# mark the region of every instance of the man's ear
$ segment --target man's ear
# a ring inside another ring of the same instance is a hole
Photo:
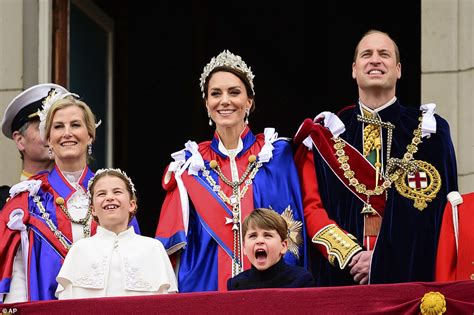
[[[24,138],[22,134],[18,131],[14,131],[12,134],[12,138],[16,144],[17,147],[19,151],[24,151],[25,147],[24,146]]]

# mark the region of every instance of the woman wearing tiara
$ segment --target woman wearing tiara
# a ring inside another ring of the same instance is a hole
[[[99,169],[89,182],[88,187],[91,211],[94,220],[98,223],[97,232],[94,236],[77,241],[67,255],[57,278],[59,284],[56,293],[59,299],[66,299],[100,297],[144,295],[175,293],[177,289],[176,278],[168,256],[161,242],[153,238],[137,235],[132,227],[128,226],[137,211],[137,201],[136,192],[132,181],[126,174],[119,169]]]
[[[54,89],[43,103],[43,109],[39,112],[40,120],[39,128],[41,137],[46,140],[49,147],[50,158],[55,160],[55,168],[50,172],[42,172],[12,187],[10,191],[10,199],[5,206],[0,216],[0,293],[6,294],[4,302],[14,302],[55,299],[55,291],[57,286],[56,277],[66,254],[73,243],[80,239],[91,236],[95,233],[97,225],[92,219],[87,192],[87,184],[93,173],[88,167],[87,162],[92,153],[92,144],[95,138],[97,125],[94,115],[87,104],[78,99],[78,95]],[[133,223],[138,230],[136,219]]]
[[[255,106],[254,76],[250,68],[239,56],[225,50],[206,65],[200,79],[200,86],[211,126],[215,123],[215,131],[211,140],[199,144],[188,140],[184,149],[171,155],[175,159],[166,169],[162,182],[167,194],[162,207],[155,237],[162,241],[176,268],[180,292],[227,290],[226,284],[228,279],[251,267],[247,257],[243,256],[241,222],[255,208],[263,207],[275,210],[287,221],[289,228],[289,250],[284,258],[288,264],[306,266],[307,257],[304,245],[306,237],[299,183],[290,145],[287,139],[279,138],[274,128],[266,128],[263,134],[253,134],[249,127],[249,117]]]

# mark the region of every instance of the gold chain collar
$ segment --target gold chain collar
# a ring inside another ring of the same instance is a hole
[[[241,272],[243,268],[241,258],[240,221],[240,201],[244,196],[252,182],[262,163],[257,161],[256,155],[250,155],[248,159],[249,163],[246,169],[239,180],[233,182],[226,178],[219,166],[216,160],[211,160],[209,166],[216,172],[223,182],[232,188],[232,194],[230,197],[225,194],[221,188],[210,175],[210,171],[205,168],[202,169],[202,173],[212,188],[223,201],[232,207],[232,219],[226,217],[227,223],[233,223],[233,253],[232,276],[234,276]],[[245,182],[245,186],[239,191],[239,186]]]
[[[419,125],[413,132],[413,137],[411,143],[406,146],[407,150],[402,159],[392,158],[388,157],[387,167],[384,177],[383,175],[384,181],[381,186],[376,182],[374,189],[367,189],[366,185],[360,182],[355,176],[355,172],[351,168],[348,162],[349,158],[346,154],[344,148],[346,144],[341,138],[331,138],[335,142],[334,147],[336,151],[337,160],[340,165],[340,167],[344,172],[344,177],[349,181],[349,185],[355,187],[355,190],[359,193],[367,196],[367,200],[361,214],[375,214],[375,210],[370,206],[370,197],[376,195],[380,195],[391,187],[392,183],[403,178],[400,176],[406,173],[413,173],[418,169],[412,155],[418,151],[418,145],[422,142],[421,138],[422,134],[421,130],[423,115],[419,119]]]
[[[221,188],[210,175],[210,171],[203,167],[202,173],[205,178],[212,188],[218,195],[222,200],[233,208],[238,206],[240,198],[241,200],[248,189],[248,186],[252,184],[252,181],[256,174],[262,163],[256,161],[256,155],[249,155],[249,163],[245,171],[241,177],[238,181],[233,182],[226,178],[219,166],[216,160],[211,160],[209,165],[218,175],[222,180],[222,181],[233,189],[233,194],[229,197],[223,192]],[[240,195],[238,190],[240,186],[245,180],[245,185],[240,191]]]
[[[90,230],[89,223],[91,215],[92,209],[89,205],[89,207],[87,212],[84,218],[77,220],[73,219],[65,205],[65,201],[63,197],[60,197],[56,198],[55,203],[60,207],[63,212],[72,223],[81,224],[83,228],[83,233],[85,238],[89,237],[90,235]]]

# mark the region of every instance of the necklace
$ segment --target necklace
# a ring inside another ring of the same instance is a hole
[[[233,194],[229,197],[226,195],[224,193],[212,178],[209,173],[205,174],[206,179],[212,186],[214,191],[217,191],[222,200],[230,205],[234,208],[234,207],[238,206],[240,199],[244,196],[256,173],[261,165],[261,163],[257,163],[255,155],[249,155],[249,163],[245,171],[241,177],[238,181],[233,182],[226,178],[222,172],[216,160],[211,160],[209,164],[211,168],[215,171],[222,180],[222,181],[233,189]],[[245,180],[245,185],[240,192],[238,190],[240,186]],[[246,181],[246,177],[250,174],[249,178]]]
[[[414,160],[413,156],[418,150],[418,146],[422,141],[422,116],[419,119],[420,122],[418,128],[413,131],[414,136],[410,144],[407,145],[407,150],[402,159],[393,158],[388,161],[387,168],[387,175],[394,169],[399,170],[401,169],[400,176],[394,180],[396,189],[401,195],[414,201],[414,207],[421,211],[427,207],[427,203],[435,199],[436,195],[440,190],[441,186],[441,176],[435,167],[426,161]],[[418,189],[409,187],[406,183],[406,179],[410,180],[408,175],[420,175],[421,171],[422,171],[428,175],[430,179],[429,184],[427,184],[426,188]]]
[[[368,189],[365,184],[359,182],[359,180],[355,177],[355,173],[348,162],[349,158],[346,154],[344,148],[346,144],[340,137],[332,139],[335,142],[334,147],[336,150],[337,159],[340,165],[340,167],[344,172],[344,177],[349,181],[349,185],[355,187],[355,189],[358,193],[366,195],[367,197],[365,204],[360,214],[375,214],[376,212],[370,204],[370,197],[375,195],[376,196],[381,195],[385,190],[391,186],[393,180],[397,179],[399,175],[396,171],[391,178],[384,177],[384,181],[381,186],[376,183],[374,189]]]
[[[236,275],[242,271],[241,250],[240,227],[240,201],[244,196],[252,182],[262,163],[258,162],[255,155],[250,155],[248,159],[249,163],[246,169],[238,181],[231,181],[225,177],[216,160],[210,160],[209,166],[216,172],[223,182],[232,188],[232,194],[230,197],[225,194],[221,188],[210,175],[210,171],[205,168],[201,171],[203,175],[212,188],[223,201],[232,207],[232,218],[226,218],[226,224],[232,223],[233,239],[233,257],[232,276]],[[239,186],[245,182],[245,185],[240,191]]]
[[[48,213],[46,211],[41,201],[39,196],[34,196],[33,200],[37,206],[40,211],[42,217],[45,221],[50,230],[52,231],[55,236],[66,249],[69,250],[71,246],[64,236],[61,231],[59,231],[50,218]]]
[[[81,224],[83,228],[83,234],[85,238],[89,237],[90,235],[90,231],[89,222],[91,215],[91,208],[90,206],[84,218],[77,220],[73,219],[66,207],[64,198],[60,197],[57,197],[55,201],[58,206],[60,207],[63,212],[72,223]]]
[[[390,158],[389,154],[387,153],[387,167],[382,185],[379,186],[376,181],[374,189],[367,189],[366,185],[360,182],[355,176],[355,172],[351,168],[348,162],[349,158],[346,154],[344,148],[346,144],[341,138],[333,138],[334,146],[340,167],[344,172],[344,177],[349,181],[349,185],[355,187],[355,189],[358,193],[366,195],[367,199],[363,208],[360,214],[375,214],[376,212],[370,204],[370,197],[376,195],[380,195],[390,188],[393,182],[399,181],[404,173],[414,173],[417,169],[417,165],[413,160],[413,154],[418,151],[418,145],[422,142],[421,137],[422,115],[419,119],[420,123],[413,133],[414,137],[409,145],[407,145],[407,150],[402,159]],[[370,118],[363,118],[363,121],[368,120],[373,124],[372,119],[381,126],[390,124],[389,130],[387,142],[387,152],[392,143],[392,135],[391,131],[394,127],[392,124],[383,122]]]

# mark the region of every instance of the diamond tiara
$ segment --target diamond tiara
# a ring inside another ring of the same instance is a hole
[[[213,57],[209,63],[205,66],[201,75],[200,82],[200,86],[203,98],[205,98],[204,87],[207,78],[214,69],[218,67],[229,67],[233,69],[237,70],[243,73],[246,77],[250,85],[253,94],[255,95],[254,88],[253,80],[255,76],[252,72],[250,67],[245,63],[239,55],[235,55],[228,50],[225,50],[215,57]]]

